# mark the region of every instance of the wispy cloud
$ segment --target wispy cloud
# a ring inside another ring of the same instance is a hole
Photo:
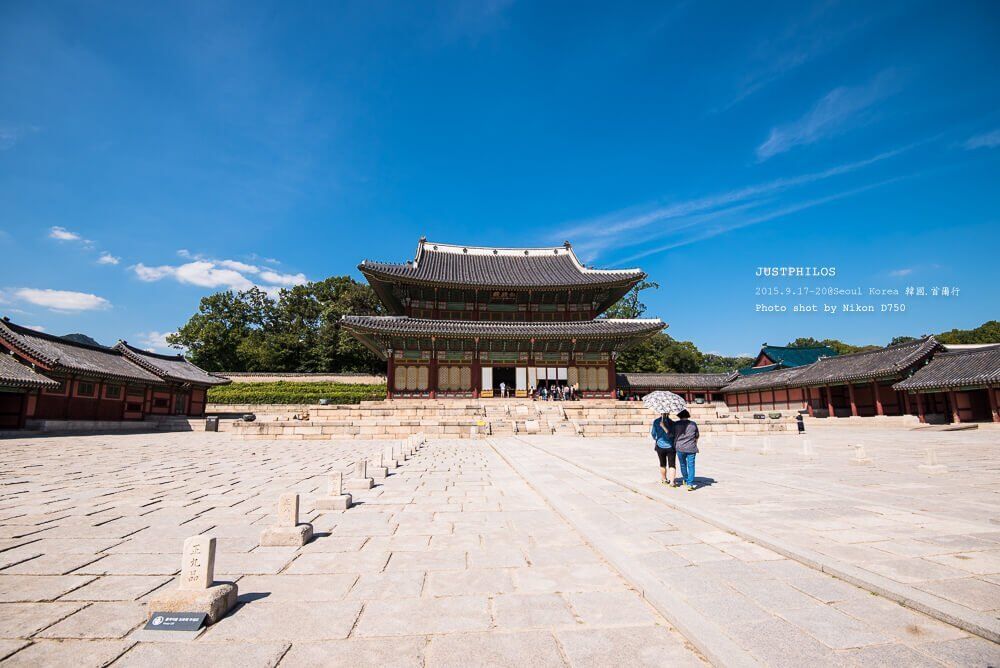
[[[105,265],[118,265],[120,262],[120,257],[116,257],[105,251],[106,252],[102,252],[97,261],[98,264]]]
[[[74,312],[106,309],[111,306],[110,302],[102,297],[89,293],[51,289],[15,288],[10,293],[20,301],[47,308],[51,310]]]
[[[865,121],[868,111],[872,106],[890,96],[899,89],[898,77],[891,71],[885,71],[866,84],[854,87],[838,87],[828,92],[802,117],[792,122],[772,128],[768,137],[756,150],[758,160],[763,161],[799,146],[811,144],[840,134]]]
[[[875,17],[870,16],[839,21],[829,15],[837,3],[820,3],[809,7],[806,15],[794,18],[786,24],[778,27],[775,34],[758,43],[749,53],[741,53],[737,70],[744,68],[737,85],[735,94],[727,103],[711,111],[717,113],[729,109],[770,85],[829,52],[856,34]]]
[[[973,150],[983,148],[994,148],[1000,145],[1000,128],[992,131],[971,137],[963,143],[963,147],[967,150]]]
[[[894,157],[916,146],[911,144],[858,161],[835,166],[828,169],[775,180],[706,196],[662,204],[632,207],[588,220],[569,224],[552,236],[559,239],[585,239],[576,249],[584,257],[598,255],[607,249],[627,246],[634,242],[634,234],[626,234],[655,227],[656,233],[660,236],[706,222],[721,215],[736,213],[752,207],[766,204],[768,199],[789,190],[849,173]]]
[[[631,262],[658,253],[685,246],[730,232],[734,230],[751,226],[786,216],[865,192],[900,180],[907,177],[897,177],[827,196],[799,202],[755,216],[727,218],[716,224],[702,227],[694,234],[686,234],[682,237],[657,247],[647,248],[640,252],[621,259],[621,263]]]
[[[901,268],[889,272],[889,275],[893,277],[904,277],[909,275],[914,272],[914,268]]]
[[[28,134],[38,130],[37,126],[0,126],[0,151],[5,151],[11,149],[16,145]]]

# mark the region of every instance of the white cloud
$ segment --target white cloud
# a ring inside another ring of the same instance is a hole
[[[62,241],[84,241],[82,237],[78,234],[70,231],[63,227],[59,226],[54,226],[50,228],[48,237]]]
[[[819,100],[809,112],[799,119],[790,123],[772,128],[768,137],[756,150],[758,160],[763,161],[801,145],[807,145],[841,133],[860,120],[864,112],[876,103],[887,97],[897,89],[896,77],[890,72],[883,72],[867,84],[855,87],[839,87],[832,90]]]
[[[195,261],[178,266],[173,274],[179,282],[203,287],[214,288],[225,287],[237,290],[247,290],[254,284],[239,272],[231,269],[219,268],[212,262],[204,261]]]
[[[59,311],[78,311],[99,310],[108,308],[112,305],[108,300],[93,294],[80,292],[48,289],[18,288],[12,291],[15,297],[25,302]]]
[[[914,272],[914,268],[903,268],[901,269],[893,270],[889,272],[889,275],[895,277],[904,277],[909,275]]]
[[[180,283],[208,288],[223,288],[235,290],[246,290],[256,286],[273,298],[277,298],[281,287],[291,287],[307,283],[309,279],[302,273],[283,273],[238,260],[226,259],[212,259],[191,253],[185,249],[179,249],[177,254],[192,261],[177,265],[167,265],[151,266],[140,263],[129,267],[141,281],[154,282],[171,277]]]
[[[105,251],[101,253],[101,254],[97,261],[98,264],[107,265],[118,265],[120,261],[120,257],[116,257]]]
[[[167,342],[166,338],[174,332],[165,332],[151,331],[138,334],[138,339],[139,343],[151,352],[170,352],[177,353],[181,351],[170,346]]]
[[[981,148],[994,148],[1000,145],[1000,128],[986,133],[974,136],[968,139],[963,145],[966,150],[973,150]]]
[[[43,326],[33,325],[25,325],[26,328],[29,329],[40,332],[45,332],[46,330],[47,329]]]
[[[238,261],[232,260],[222,260],[218,262],[219,266],[241,272],[255,274],[261,271],[259,267]]]
[[[293,274],[283,274],[269,270],[265,270],[260,273],[260,278],[264,281],[271,284],[280,286],[289,287],[305,284],[309,281],[303,273]]]
[[[176,269],[175,267],[165,265],[153,267],[139,263],[131,267],[139,279],[146,282],[154,282],[162,279],[175,273]]]

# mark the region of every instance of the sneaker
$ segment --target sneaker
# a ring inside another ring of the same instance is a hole
[[[694,485],[688,485],[687,487],[687,491],[695,491],[695,489],[696,489]]]

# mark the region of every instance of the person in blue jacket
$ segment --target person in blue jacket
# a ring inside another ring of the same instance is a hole
[[[675,487],[676,465],[676,453],[670,427],[670,421],[665,413],[651,424],[651,436],[654,441],[654,449],[658,458],[662,483]]]

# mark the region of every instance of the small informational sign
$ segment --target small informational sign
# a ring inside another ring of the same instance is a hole
[[[158,631],[195,631],[201,628],[204,623],[207,616],[205,613],[189,612],[154,612],[144,628],[144,630]]]

